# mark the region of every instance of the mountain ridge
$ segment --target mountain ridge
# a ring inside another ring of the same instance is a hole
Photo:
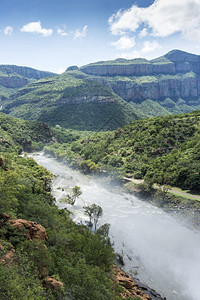
[[[2,111],[11,115],[29,120],[45,121],[52,125],[58,125],[74,129],[87,130],[108,130],[120,127],[138,118],[179,113],[185,113],[200,109],[200,56],[179,50],[173,50],[165,55],[150,61],[141,58],[132,60],[118,59],[111,61],[102,61],[90,64],[79,68],[75,66],[68,67],[66,71],[60,75],[53,76],[37,80],[26,85],[10,96],[7,100],[2,103]]]

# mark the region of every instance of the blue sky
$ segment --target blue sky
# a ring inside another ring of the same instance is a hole
[[[150,59],[160,56],[173,49],[179,49],[194,53],[200,54],[200,0],[109,0],[4,0],[0,0],[0,64],[13,64],[32,67],[37,69],[61,72],[71,65],[76,65],[80,66],[94,61],[114,59],[120,57],[128,58],[143,57]]]

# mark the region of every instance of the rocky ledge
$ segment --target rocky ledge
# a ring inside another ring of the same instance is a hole
[[[139,279],[135,278],[134,278],[129,274],[125,272],[121,269],[119,267],[115,267],[114,270],[114,281],[115,283],[120,285],[123,289],[122,293],[121,294],[122,298],[125,299],[135,298],[143,300],[166,300],[166,298],[162,298],[160,294],[159,294],[154,290],[150,288],[145,284],[140,281]]]
[[[45,229],[42,225],[38,224],[35,222],[29,221],[22,219],[10,220],[10,216],[6,214],[0,214],[0,228],[2,228],[9,224],[11,225],[14,231],[9,233],[12,235],[15,235],[15,231],[17,233],[21,232],[24,236],[26,240],[27,238],[31,243],[34,239],[35,240],[39,243],[48,239],[47,234]],[[62,282],[57,280],[53,277],[49,276],[49,271],[47,267],[43,266],[38,270],[39,272],[39,277],[41,280],[43,285],[46,289],[50,289],[54,290],[59,291],[61,290],[63,286]],[[8,265],[14,263],[16,263],[15,258],[15,251],[14,246],[10,244],[10,249],[7,253],[5,248],[2,244],[3,241],[0,240],[0,263],[4,265]],[[45,244],[45,249],[47,249]]]

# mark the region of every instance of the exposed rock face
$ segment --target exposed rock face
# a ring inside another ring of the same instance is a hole
[[[17,230],[21,231],[21,232],[25,231],[25,235],[28,239],[32,241],[32,240],[36,239],[39,241],[48,240],[45,228],[41,225],[36,223],[36,222],[29,221],[22,219],[17,219],[15,220],[9,220],[9,221],[13,227]]]
[[[37,80],[45,77],[57,75],[55,74],[50,72],[40,71],[37,70],[32,68],[12,65],[0,65],[1,76],[0,77],[0,85],[7,88],[20,88],[24,86],[34,79]]]
[[[162,100],[168,97],[172,99],[184,98],[185,99],[191,98],[192,99],[197,98],[200,94],[200,77],[196,75],[193,77],[184,78],[182,75],[180,78],[164,78],[160,80],[155,80],[154,82],[150,82],[136,83],[129,80],[125,81],[126,80],[120,81],[117,80],[110,83],[112,90],[122,98],[127,101],[131,101],[139,103],[146,99],[158,100]]]
[[[43,284],[45,288],[50,289],[56,290],[59,291],[62,289],[63,285],[63,283],[59,281],[52,277],[48,276],[45,279]]]
[[[66,71],[72,71],[79,70],[78,66],[72,66],[68,67]]]
[[[10,75],[13,73],[17,74],[23,77],[34,79],[40,79],[45,77],[57,75],[55,73],[43,71],[40,71],[32,68],[19,66],[13,65],[0,65],[0,70],[6,73],[6,74]]]
[[[111,65],[89,65],[81,68],[81,72],[82,71],[87,74],[93,75],[108,76],[140,76],[160,74],[160,73],[165,74],[175,74],[175,68],[174,64],[170,62],[166,64],[154,64],[149,62],[149,63],[134,64],[134,63],[119,65],[121,64]]]
[[[114,282],[120,284],[123,288],[124,291],[121,294],[122,298],[126,299],[130,297],[131,298],[136,297],[142,300],[163,300],[167,298],[162,298],[161,295],[160,295],[146,285],[140,282],[138,279],[134,278],[134,279],[127,273],[123,271],[120,268],[116,267],[114,269]]]
[[[84,96],[69,98],[62,98],[57,101],[57,105],[70,104],[90,103],[112,103],[116,102],[116,99],[114,97],[108,96],[86,96],[82,95]]]
[[[200,104],[199,96],[200,98],[200,56],[191,54],[178,50],[174,50],[162,57],[151,61],[143,60],[122,60],[118,59],[110,62],[101,62],[94,64],[90,64],[81,68],[81,71],[93,76],[92,79],[108,87],[123,99],[127,101],[131,101],[136,103],[140,103],[147,99],[158,101],[163,101],[167,96],[176,102],[180,98],[187,100],[193,100],[195,106]]]
[[[177,50],[173,50],[164,56],[163,59],[156,59],[151,61],[143,60],[138,61],[138,59],[128,60],[121,60],[121,65],[119,59],[107,63],[101,62],[84,66],[80,69],[84,72],[91,75],[110,76],[143,76],[161,74],[170,74],[170,75],[181,72],[185,73],[192,71],[196,73],[200,74],[200,56]]]

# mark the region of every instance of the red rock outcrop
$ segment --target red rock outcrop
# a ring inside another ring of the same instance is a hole
[[[44,279],[44,280],[43,284],[45,288],[50,289],[51,289],[55,290],[60,291],[63,286],[63,283],[60,281],[59,281],[52,277],[48,276]]]
[[[141,282],[137,279],[133,279],[130,275],[118,267],[115,267],[114,270],[114,278],[113,278],[115,283],[120,285],[123,289],[123,291],[121,295],[123,299],[132,298],[136,298],[143,300],[163,300],[166,298],[163,298],[157,293]]]
[[[36,222],[29,221],[22,219],[17,219],[15,220],[9,220],[10,224],[17,230],[21,231],[21,232],[25,231],[25,234],[28,239],[32,241],[32,240],[36,239],[39,241],[47,240],[48,239],[45,228],[41,225],[36,223]]]

